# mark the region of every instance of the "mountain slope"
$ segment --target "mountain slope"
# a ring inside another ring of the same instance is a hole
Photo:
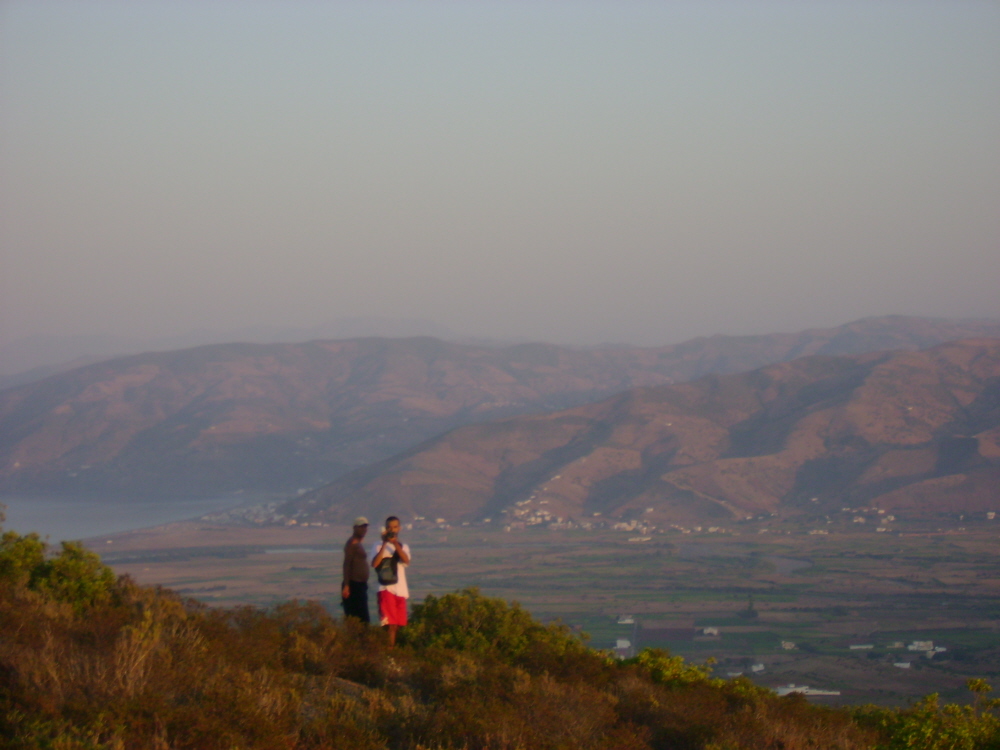
[[[233,344],[127,357],[82,367],[0,392],[0,490],[118,491],[183,494],[251,488],[284,491],[321,484],[354,469],[388,457],[456,426],[517,414],[547,411],[600,400],[625,389],[685,380],[712,372],[734,372],[809,353],[853,352],[888,347],[913,349],[961,336],[1000,333],[1000,321],[949,321],[891,317],[864,320],[836,328],[752,337],[713,337],[660,348],[613,347],[578,351],[539,343],[497,348],[460,345],[429,338],[318,341],[301,344]]]
[[[129,357],[86,367],[0,393],[0,479],[6,486],[101,487],[141,487],[150,483],[174,491],[236,488],[250,485],[285,489],[329,477],[386,456],[457,425],[495,416],[578,404],[641,383],[666,382],[668,377],[657,372],[658,353],[641,350],[576,352],[542,344],[493,349],[462,346],[433,339],[364,339],[294,345],[227,345]]]
[[[672,523],[739,519],[764,513],[839,510],[841,506],[868,506],[919,513],[987,511],[1000,506],[1000,339],[969,339],[918,352],[868,354],[845,357],[812,356],[741,374],[706,377],[689,383],[635,389],[599,403],[548,414],[527,416],[460,428],[403,455],[353,473],[290,504],[284,512],[314,519],[342,519],[358,512],[469,521],[485,518],[537,521],[595,516]]]

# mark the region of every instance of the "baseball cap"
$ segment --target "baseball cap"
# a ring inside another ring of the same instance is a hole
[[[369,523],[368,519],[364,516],[360,516],[354,519],[353,525],[354,527],[368,525]]]

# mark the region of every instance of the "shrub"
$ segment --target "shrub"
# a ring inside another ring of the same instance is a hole
[[[6,531],[0,538],[0,581],[9,586],[26,585],[33,572],[44,563],[46,544],[34,533],[22,536],[12,531]]]
[[[429,595],[424,602],[414,607],[410,625],[404,630],[406,643],[417,649],[444,648],[498,658],[506,663],[522,665],[538,670],[554,666],[554,661],[586,657],[592,654],[580,638],[564,625],[556,623],[544,625],[536,621],[516,603],[509,604],[503,600],[481,596],[476,588],[471,588],[438,598]]]
[[[909,709],[895,710],[869,705],[855,710],[855,717],[860,725],[874,728],[882,735],[876,750],[902,750],[912,748],[924,750],[1000,750],[1000,720],[995,713],[1000,701],[986,697],[992,688],[984,679],[975,679],[967,681],[967,686],[974,695],[973,705],[940,704],[938,695],[931,694]]]
[[[624,664],[636,664],[645,670],[654,683],[677,687],[708,681],[711,672],[711,665],[715,662],[711,658],[703,665],[696,665],[686,662],[682,657],[670,655],[669,651],[661,649],[643,649],[634,659],[626,660]]]
[[[102,564],[98,556],[75,542],[63,542],[59,554],[47,558],[48,546],[35,534],[22,535],[9,531],[0,536],[0,581],[9,586],[25,586],[30,590],[39,592],[57,601],[66,602],[79,609],[107,600],[115,587],[116,577],[111,569]]]
[[[102,564],[98,556],[74,542],[62,542],[62,549],[59,554],[44,561],[32,571],[29,587],[44,593],[59,601],[67,602],[78,608],[85,608],[110,599],[116,583],[116,577],[110,568]]]

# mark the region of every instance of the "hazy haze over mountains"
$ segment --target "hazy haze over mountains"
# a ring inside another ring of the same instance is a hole
[[[576,350],[540,343],[481,348],[428,338],[320,341],[297,344],[229,344],[131,356],[90,365],[0,392],[0,487],[8,491],[27,490],[197,494],[244,489],[289,492],[328,481],[348,471],[391,456],[456,426],[527,412],[544,412],[595,401],[630,388],[683,381],[710,373],[736,372],[812,354],[839,354],[888,349],[914,349],[961,337],[1000,335],[1000,321],[950,321],[897,317],[861,320],[837,328],[749,337],[711,337],[660,348],[616,347]]]
[[[320,339],[340,339],[362,337],[393,337],[432,336],[448,340],[460,338],[456,332],[429,321],[357,317],[330,321],[325,324],[304,328],[265,326],[249,327],[231,331],[198,330],[163,338],[129,338],[106,335],[72,336],[33,336],[17,340],[0,349],[0,389],[37,379],[46,375],[113,357],[152,351],[167,351],[211,344],[239,342],[260,343],[291,343]]]
[[[658,346],[716,333],[745,335],[833,326],[852,319],[895,313],[949,317],[998,317],[1000,154],[1000,5],[991,2],[661,3],[203,3],[9,0],[0,7],[0,356],[11,359],[25,342],[80,337],[166,348],[232,341],[239,331],[314,329],[318,322],[351,318],[432,321],[465,337],[585,345],[613,342]],[[70,351],[47,364],[98,354],[137,353],[127,348]],[[311,337],[442,333],[398,330],[305,334]],[[217,331],[222,338],[180,341],[192,331]],[[0,364],[0,375],[45,363]]]

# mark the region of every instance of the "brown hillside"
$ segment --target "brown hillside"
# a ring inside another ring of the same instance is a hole
[[[457,522],[489,518],[539,523],[574,518],[648,519],[659,524],[739,519],[764,513],[866,506],[917,513],[976,512],[998,509],[1000,498],[1000,339],[971,339],[917,352],[879,353],[841,357],[812,356],[738,375],[710,376],[684,384],[635,389],[602,402],[550,414],[527,416],[457,429],[406,454],[352,474],[293,503],[286,511],[316,518],[345,518],[359,511],[375,517],[387,513]]]
[[[391,456],[456,426],[518,414],[547,411],[596,401],[629,388],[681,381],[711,372],[734,372],[810,353],[860,352],[878,348],[918,348],[956,337],[991,332],[1000,336],[1000,321],[948,321],[893,317],[863,320],[837,328],[753,337],[713,337],[656,349],[620,347],[581,351],[540,344],[493,348],[460,345],[432,339],[364,339],[269,345],[233,344],[127,357],[82,367],[0,392],[0,491],[50,490],[197,493],[249,488],[286,491],[320,485],[351,470]]]
[[[637,384],[670,382],[659,366],[659,351],[624,349],[578,352],[540,343],[497,349],[457,345],[427,338],[397,340],[367,339],[286,345],[227,345],[129,357],[85,367],[0,393],[0,480],[7,486],[160,488],[175,491],[259,486],[285,489],[323,480],[394,453],[462,423],[534,410],[553,409],[598,398]]]

